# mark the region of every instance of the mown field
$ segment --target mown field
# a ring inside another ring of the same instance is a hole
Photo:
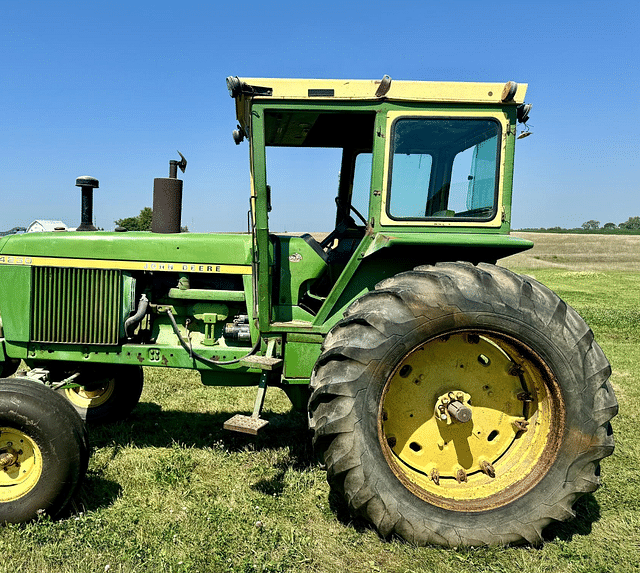
[[[640,343],[640,237],[565,235],[526,235],[537,242],[535,250],[503,261],[504,266],[532,276],[554,289],[588,320],[613,367],[612,379],[621,409],[613,424],[617,441],[615,454],[603,462],[601,489],[578,500],[575,520],[547,528],[544,547],[459,549],[417,548],[399,540],[383,541],[363,523],[351,521],[342,502],[332,496],[309,445],[304,416],[292,413],[285,397],[277,391],[268,391],[265,416],[271,423],[265,434],[256,439],[222,431],[222,422],[235,413],[251,411],[254,390],[204,388],[194,374],[148,369],[141,403],[127,422],[90,430],[92,457],[87,478],[70,514],[57,522],[46,520],[24,526],[5,526],[0,541],[0,572],[134,572],[177,571],[428,572],[640,572]]]

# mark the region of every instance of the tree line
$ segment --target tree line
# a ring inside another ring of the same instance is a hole
[[[153,211],[150,207],[144,207],[137,216],[120,219],[113,222],[119,227],[123,227],[129,231],[151,231],[152,227]],[[182,232],[188,232],[188,226],[184,226],[180,228]]]
[[[547,228],[524,228],[519,230],[523,231],[540,232],[573,233],[588,232],[620,234],[640,234],[640,216],[631,216],[627,221],[617,224],[608,221],[602,227],[600,221],[594,220],[585,221],[579,228],[564,228],[559,226]]]

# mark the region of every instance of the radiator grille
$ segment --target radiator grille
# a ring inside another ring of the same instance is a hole
[[[33,267],[33,292],[31,326],[31,340],[36,342],[73,343],[111,345],[117,345],[122,312],[121,275],[120,270]]]

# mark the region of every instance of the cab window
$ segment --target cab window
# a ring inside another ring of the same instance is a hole
[[[387,204],[387,214],[394,219],[428,219],[489,220],[495,216],[497,206],[500,132],[500,123],[490,119],[424,118],[402,118],[395,122],[392,132],[392,155],[390,163],[390,185]]]

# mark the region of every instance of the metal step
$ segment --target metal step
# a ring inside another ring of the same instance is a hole
[[[263,370],[258,386],[256,398],[252,415],[248,416],[240,414],[235,415],[223,424],[223,428],[227,430],[255,435],[268,424],[268,421],[260,418],[260,414],[263,406],[267,388],[267,383],[268,373]]]
[[[272,357],[251,355],[241,359],[240,364],[247,367],[256,368],[269,371],[281,368],[284,359]]]
[[[256,417],[243,415],[241,414],[237,414],[223,423],[223,428],[227,430],[239,432],[253,435],[257,435],[259,431],[268,425],[269,421]]]

